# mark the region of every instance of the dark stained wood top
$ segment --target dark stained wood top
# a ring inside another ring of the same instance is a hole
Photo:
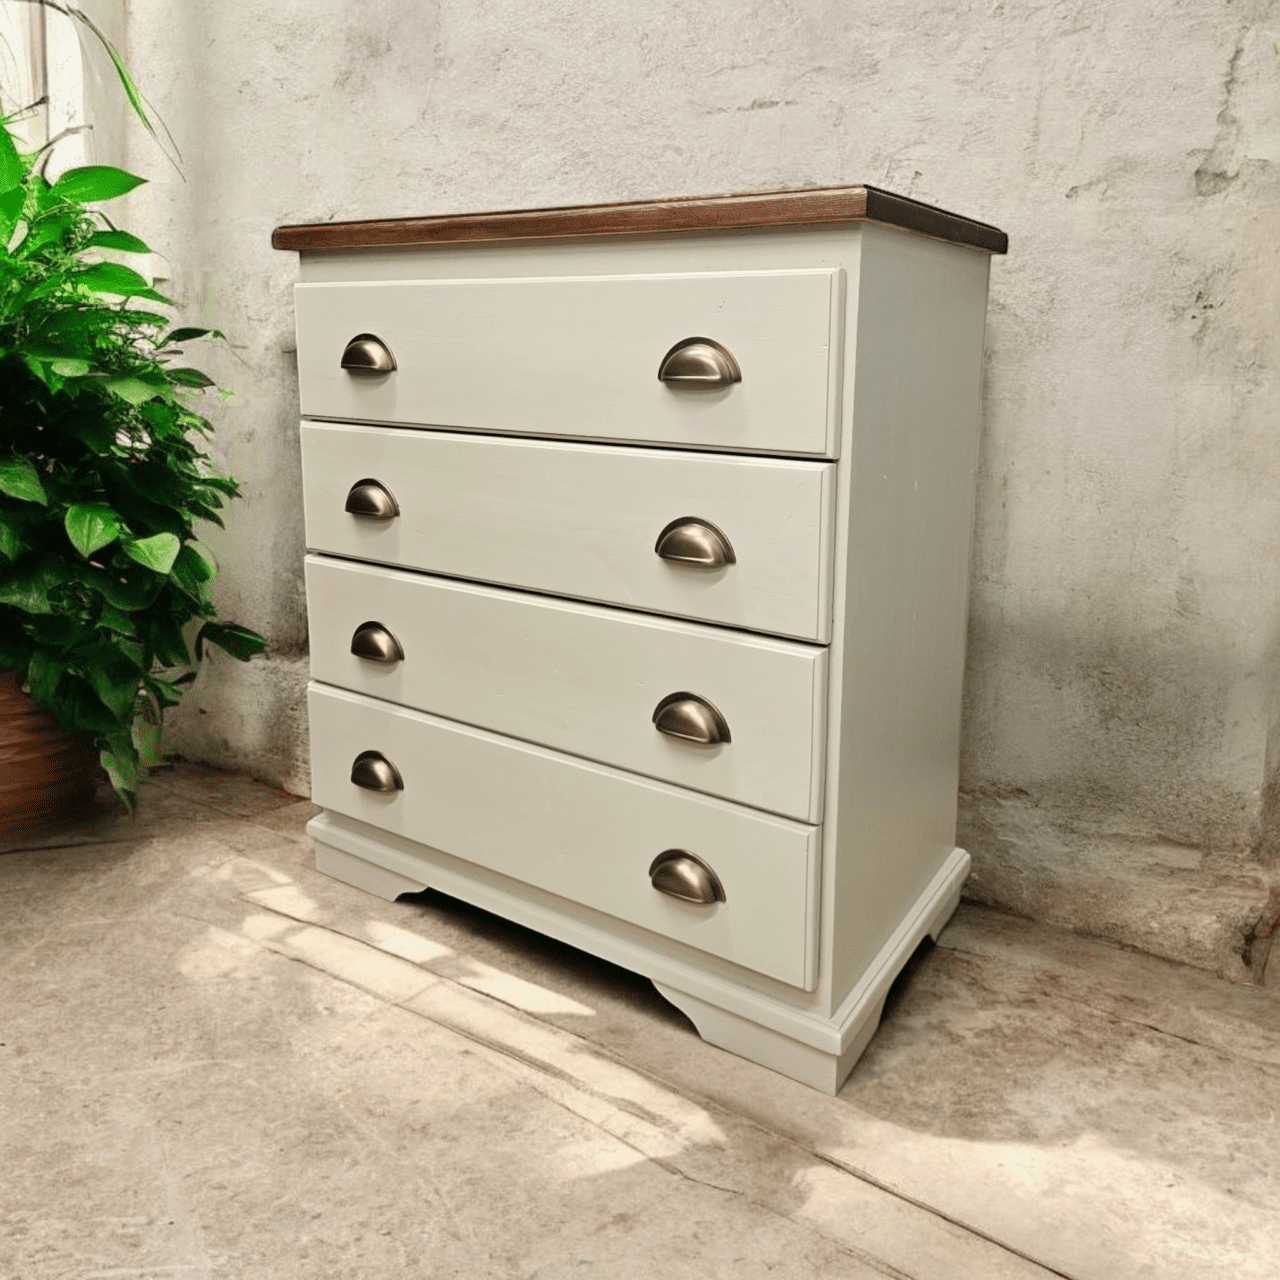
[[[525,241],[584,236],[610,236],[873,221],[892,225],[935,238],[1001,254],[1007,252],[1007,235],[996,228],[868,185],[569,207],[367,221],[280,226],[272,233],[274,248],[312,251],[421,246],[465,242]]]

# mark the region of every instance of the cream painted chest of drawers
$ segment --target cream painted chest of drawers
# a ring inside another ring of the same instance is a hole
[[[839,1088],[876,1027],[888,986],[922,938],[937,933],[954,909],[970,860],[955,844],[959,727],[988,264],[1006,240],[996,229],[867,187],[599,207],[279,228],[273,243],[302,252],[296,299],[312,670],[310,713],[317,866],[385,898],[433,886],[648,976],[709,1041],[830,1092]]]

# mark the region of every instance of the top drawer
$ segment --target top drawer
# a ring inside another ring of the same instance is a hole
[[[835,456],[843,271],[825,270],[562,278],[432,280],[374,283],[322,283],[296,286],[300,402],[305,416],[759,452]],[[691,338],[711,339],[732,355],[741,379],[723,384],[659,380],[661,362],[673,348]],[[342,368],[348,342],[362,334],[376,337],[394,356],[395,370],[373,375]]]

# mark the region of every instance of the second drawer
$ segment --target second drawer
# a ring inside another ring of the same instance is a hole
[[[306,567],[312,674],[319,681],[465,722],[791,817],[816,823],[820,816],[827,650],[665,619],[310,555]],[[698,736],[728,738],[720,743],[696,741]]]
[[[306,422],[301,430],[307,543],[314,551],[669,614],[824,643],[830,641],[832,516],[835,464]]]

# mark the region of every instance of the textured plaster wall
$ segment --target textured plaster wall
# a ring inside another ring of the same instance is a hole
[[[1280,313],[1280,15],[1263,0],[1166,0],[1165,4],[885,0],[880,3],[587,0],[290,0],[183,5],[138,0],[128,6],[128,55],[183,153],[184,182],[134,128],[128,159],[155,180],[133,203],[142,233],[165,251],[186,314],[224,327],[232,343],[213,363],[237,396],[218,416],[221,452],[247,490],[217,548],[224,564],[221,601],[229,615],[270,635],[272,655],[247,667],[216,661],[173,724],[171,747],[305,789],[305,627],[291,296],[296,260],[268,246],[274,224],[866,181],[996,223],[1010,233],[1011,255],[993,262],[963,754],[962,840],[975,856],[974,894],[1242,976],[1266,953],[1266,864],[1277,860],[1280,801],[1280,414],[1276,378]]]

